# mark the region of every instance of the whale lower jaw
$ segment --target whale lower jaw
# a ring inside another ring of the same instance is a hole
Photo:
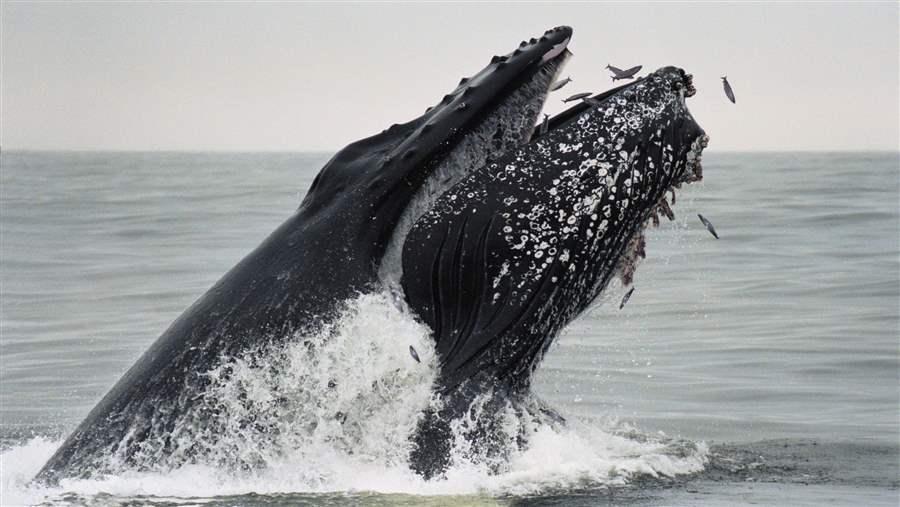
[[[402,305],[399,284],[402,274],[402,252],[404,243],[411,228],[422,215],[433,207],[437,199],[473,171],[486,165],[509,151],[525,144],[530,140],[535,124],[549,93],[549,88],[557,79],[570,55],[563,43],[559,48],[533,76],[510,93],[489,113],[463,135],[455,145],[439,163],[409,202],[395,228],[378,268],[378,274],[382,285],[395,295],[394,299]]]

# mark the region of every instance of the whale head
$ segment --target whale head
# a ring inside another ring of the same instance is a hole
[[[700,154],[708,139],[687,109],[686,99],[695,93],[690,76],[680,69],[667,66],[629,84],[590,98],[551,119],[547,131],[487,162],[440,195],[406,235],[403,250],[402,284],[409,306],[433,329],[442,366],[441,387],[448,392],[467,382],[501,383],[511,389],[527,387],[534,370],[557,333],[592,303],[616,273],[627,283],[631,283],[636,262],[644,253],[643,229],[661,213],[671,214],[666,193],[702,177]]]

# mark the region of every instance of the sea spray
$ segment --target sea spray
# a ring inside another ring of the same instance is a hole
[[[410,437],[419,416],[431,401],[436,365],[433,348],[426,329],[394,307],[384,295],[364,295],[348,304],[342,319],[312,336],[295,336],[278,346],[247,351],[237,357],[223,358],[216,367],[200,374],[206,385],[199,393],[188,394],[175,405],[183,412],[172,424],[155,423],[141,434],[140,442],[123,442],[116,462],[108,469],[115,474],[128,469],[166,471],[189,464],[209,465],[233,473],[255,475],[288,462],[303,464],[296,471],[301,482],[309,484],[327,483],[331,472],[329,461],[361,461],[388,466],[406,465]],[[422,364],[413,361],[407,350],[413,344],[421,353]]]
[[[429,331],[393,304],[387,295],[369,294],[350,302],[339,322],[312,336],[297,336],[280,347],[261,349],[223,360],[214,369],[200,373],[208,384],[203,393],[182,403],[185,412],[172,427],[152,427],[152,434],[131,458],[116,453],[90,478],[64,479],[57,488],[47,489],[28,483],[59,443],[37,437],[1,452],[3,497],[27,504],[73,496],[90,497],[103,494],[125,499],[137,496],[176,499],[248,494],[363,492],[451,495],[466,494],[511,495],[625,483],[635,476],[677,475],[701,470],[706,460],[706,446],[643,435],[616,425],[589,425],[571,418],[566,425],[551,424],[503,404],[489,403],[489,392],[462,418],[452,423],[455,437],[450,466],[444,477],[427,482],[409,470],[410,437],[425,409],[439,402],[432,391],[438,367]],[[477,426],[485,406],[501,407],[500,427],[509,447],[498,457],[471,446],[463,436]],[[409,345],[415,346],[422,362],[417,364],[409,355]],[[526,446],[517,438],[527,433]]]

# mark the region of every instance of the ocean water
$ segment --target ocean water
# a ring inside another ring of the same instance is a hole
[[[599,505],[897,505],[900,498],[900,157],[897,153],[717,153],[712,145],[704,157],[705,181],[679,190],[675,221],[649,231],[646,261],[638,269],[630,302],[620,311],[621,287],[611,285],[600,304],[568,328],[548,354],[538,374],[536,391],[569,420],[566,429],[539,429],[530,448],[513,456],[507,469],[496,475],[460,462],[440,481],[425,482],[403,466],[404,426],[429,379],[427,333],[377,294],[359,299],[341,324],[340,340],[319,370],[340,371],[339,395],[374,410],[355,436],[344,433],[287,441],[277,459],[265,453],[261,469],[230,471],[201,465],[67,482],[49,490],[28,482],[63,439],[170,322],[289,215],[330,153],[115,153],[3,152],[0,156],[0,502],[4,505]],[[289,349],[279,371],[246,370],[244,380],[255,385],[300,381],[296,369],[310,368]],[[425,369],[404,377],[376,395],[367,392],[373,376],[410,367],[406,346],[415,342]],[[222,435],[231,447],[245,451],[255,444],[236,435]],[[715,240],[696,218],[699,211],[714,223],[721,239]],[[357,342],[370,345],[362,357]]]

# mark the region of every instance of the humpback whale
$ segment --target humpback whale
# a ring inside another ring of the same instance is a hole
[[[164,456],[179,445],[170,435],[192,410],[195,424],[218,415],[193,402],[211,382],[206,374],[228,358],[327,327],[339,317],[342,304],[361,293],[387,291],[432,331],[440,368],[435,393],[442,401],[423,414],[411,439],[409,466],[426,478],[437,476],[448,466],[452,421],[464,416],[475,401],[490,392],[486,410],[503,405],[558,421],[558,416],[528,395],[531,376],[556,334],[594,300],[616,273],[630,284],[638,252],[643,253],[643,227],[659,212],[666,190],[700,176],[700,154],[707,138],[688,112],[684,99],[694,93],[689,75],[671,66],[574,106],[550,119],[546,129],[534,129],[546,97],[568,56],[572,28],[560,26],[522,43],[512,53],[494,57],[484,69],[467,79],[419,117],[347,146],[324,165],[298,208],[286,221],[175,320],[86,416],[35,477],[44,483],[145,466],[146,456]],[[489,418],[465,435],[486,452],[504,452],[496,440],[496,423]]]

